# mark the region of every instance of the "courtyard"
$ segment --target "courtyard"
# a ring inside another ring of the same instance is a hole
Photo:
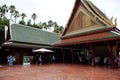
[[[94,66],[79,64],[46,64],[42,65],[34,65],[26,66],[18,65],[14,65],[13,67],[9,67],[6,65],[2,65],[4,66],[0,67],[0,80],[120,80],[120,68],[118,69],[111,69],[110,67],[102,66]]]

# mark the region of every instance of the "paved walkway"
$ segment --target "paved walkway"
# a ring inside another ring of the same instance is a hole
[[[40,65],[42,66],[34,65],[33,65],[25,67],[25,66],[23,67],[22,65],[18,65],[11,67],[6,66],[0,67],[0,80],[120,80],[120,69],[113,69],[101,67],[95,67],[83,65],[79,65],[65,64],[48,64],[44,65]]]

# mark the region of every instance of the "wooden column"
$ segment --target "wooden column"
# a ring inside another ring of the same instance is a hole
[[[72,55],[72,64],[74,64],[74,52],[73,48],[70,48],[70,51]]]
[[[96,65],[95,64],[95,55],[93,46],[90,44],[89,43],[90,52],[91,50],[92,60],[92,66]]]
[[[61,48],[62,56],[62,60],[64,64],[64,55],[65,53],[63,48]]]
[[[109,51],[109,55],[111,68],[114,68],[115,66],[115,64],[113,58],[112,47],[109,42],[107,42],[107,46]]]

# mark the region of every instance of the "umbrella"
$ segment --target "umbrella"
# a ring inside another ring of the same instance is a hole
[[[53,51],[48,49],[42,48],[41,49],[33,50],[33,52],[55,52]]]

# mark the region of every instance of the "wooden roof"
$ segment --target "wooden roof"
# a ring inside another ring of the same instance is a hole
[[[73,10],[67,24],[65,29],[62,35],[62,37],[69,34],[80,31],[89,30],[90,28],[90,30],[94,28],[96,28],[96,29],[101,27],[105,28],[104,27],[106,28],[107,27],[115,27],[115,23],[114,25],[111,19],[110,21],[109,17],[108,19],[105,14],[101,11],[93,4],[88,0],[76,0]]]
[[[76,0],[75,3],[73,10],[67,24],[65,29],[61,37],[61,41],[58,43],[54,45],[62,46],[74,44],[79,44],[83,43],[92,42],[108,40],[114,40],[119,39],[120,41],[120,31],[116,28],[117,22],[116,24],[116,19],[114,23],[113,23],[112,19],[110,19],[99,9],[91,2],[88,0]]]
[[[82,34],[84,35],[77,35],[74,37],[67,38],[61,39],[62,40],[58,43],[54,45],[58,46],[67,46],[65,45],[69,46],[67,45],[80,44],[94,42],[108,41],[109,40],[110,41],[115,40],[119,40],[120,42],[120,32],[117,31],[116,28],[111,28],[111,30],[109,29],[107,29],[103,31],[95,33],[91,33],[86,35]]]

